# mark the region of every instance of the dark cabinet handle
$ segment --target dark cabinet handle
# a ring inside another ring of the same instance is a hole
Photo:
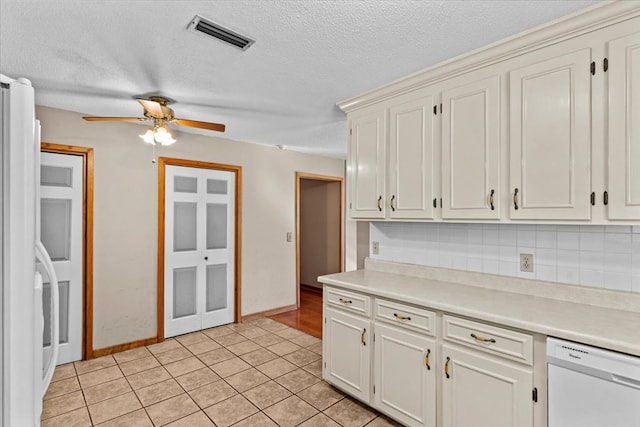
[[[425,357],[425,365],[427,368],[427,370],[430,370],[430,365],[429,360],[431,351],[432,350],[428,349],[426,354]]]
[[[603,200],[603,202],[605,206],[608,205],[609,199],[608,195],[608,191],[604,191]]]
[[[393,315],[396,319],[401,320],[411,320],[411,317],[409,316],[398,315],[397,313],[393,313]]]
[[[476,340],[476,341],[484,343],[496,343],[496,340],[492,338],[485,338],[477,335],[473,333],[471,333],[470,336]]]
[[[366,328],[364,328],[361,334],[361,342],[363,346],[366,346],[365,336],[366,332]]]
[[[450,377],[449,370],[450,357],[446,357],[446,362],[444,366],[444,372],[447,379],[451,378]]]
[[[382,210],[381,202],[382,200],[382,196],[379,196],[377,203],[378,210],[381,212]]]
[[[592,192],[590,198],[590,202],[592,206],[595,206],[595,201],[596,197],[595,196],[595,192]]]
[[[515,210],[517,210],[519,209],[518,202],[518,192],[519,192],[518,188],[515,188],[513,199],[514,207]]]
[[[494,201],[494,195],[495,191],[493,188],[490,193],[489,200],[490,208],[491,210],[495,210]]]
[[[433,208],[437,208],[437,198],[434,198],[433,201]]]
[[[392,210],[393,211],[397,210],[396,209],[394,205],[395,195],[392,195],[392,197],[390,201],[390,206]]]
[[[204,259],[206,262],[208,260],[208,256],[205,256]]]

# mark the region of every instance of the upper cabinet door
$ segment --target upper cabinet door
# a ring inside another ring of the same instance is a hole
[[[565,55],[533,63],[510,73],[510,108],[511,204],[510,213],[512,219],[553,220],[588,220],[591,216],[590,198],[591,188],[590,158],[591,148],[591,77],[590,73],[591,49],[586,48]]]
[[[445,91],[442,96],[442,219],[500,219],[500,76],[496,75],[491,77]]]
[[[435,198],[435,185],[436,167],[439,163],[434,151],[435,147],[435,116],[432,110],[436,104],[436,96],[428,90],[423,90],[418,93],[412,93],[410,101],[406,95],[394,100],[390,110],[390,131],[389,142],[390,158],[389,173],[390,183],[389,200],[389,218],[411,218],[434,219],[433,199]]]
[[[385,165],[386,109],[380,105],[374,108],[356,113],[350,118],[350,154],[351,162],[349,174],[351,181],[350,207],[351,217],[356,218],[384,218],[386,214],[385,203]]]
[[[609,61],[611,65],[609,69],[609,108],[608,173],[609,177],[608,194],[608,219],[629,220],[635,220],[640,219],[640,32],[609,42]]]

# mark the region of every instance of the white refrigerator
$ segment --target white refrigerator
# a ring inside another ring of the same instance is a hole
[[[0,221],[1,225],[0,270],[2,289],[0,296],[0,363],[1,367],[0,412],[1,425],[5,427],[39,426],[43,397],[53,375],[57,359],[58,335],[58,294],[57,281],[51,260],[40,241],[39,195],[40,151],[40,127],[35,118],[34,89],[27,79],[12,79],[0,74],[1,95],[0,100]],[[43,305],[42,300],[43,278],[36,269],[37,263],[42,264],[39,270],[44,271],[51,286],[51,355],[48,361],[43,361]]]

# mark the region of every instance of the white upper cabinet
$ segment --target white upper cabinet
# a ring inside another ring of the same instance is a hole
[[[618,220],[640,220],[640,32],[610,41],[608,45],[609,79],[609,117],[608,158],[608,218]]]
[[[434,108],[437,102],[436,96],[433,90],[427,88],[396,98],[391,101],[389,112],[390,121],[389,148],[389,218],[409,218],[434,219],[434,209],[433,202],[435,198],[436,172],[440,162],[436,155],[436,130]]]
[[[495,75],[490,77],[445,90],[442,95],[442,219],[500,219],[500,213],[500,88],[500,75]]]
[[[529,65],[510,72],[510,167],[512,201],[510,211],[512,219],[537,219],[586,220],[591,218],[590,196],[591,192],[591,81],[590,67],[592,49],[584,48],[551,59],[534,60],[542,56],[538,51],[528,55],[535,61]]]
[[[606,2],[577,14],[437,65],[340,103],[339,107],[347,112],[351,131],[349,146],[350,217],[357,219],[394,219],[450,221],[550,222],[592,224],[637,224],[640,220],[640,1]]]
[[[366,109],[353,114],[350,118],[350,170],[348,174],[351,181],[350,204],[351,218],[384,218],[386,214],[385,183],[386,109],[375,107]]]

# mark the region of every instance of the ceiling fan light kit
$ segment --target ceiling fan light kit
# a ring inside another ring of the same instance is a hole
[[[157,143],[164,146],[169,146],[176,142],[176,139],[174,139],[169,131],[164,127],[154,127],[154,129],[149,129],[143,134],[138,136],[141,138],[147,143],[154,145]]]
[[[139,137],[145,142],[154,146],[158,144],[165,146],[169,146],[176,142],[171,133],[170,123],[177,125],[221,132],[225,132],[225,124],[198,121],[185,119],[175,118],[174,111],[167,105],[170,103],[169,99],[161,96],[149,96],[148,99],[137,99],[144,109],[144,117],[96,117],[86,116],[82,119],[89,121],[113,121],[140,122],[149,120],[153,120],[153,129],[149,129]]]

